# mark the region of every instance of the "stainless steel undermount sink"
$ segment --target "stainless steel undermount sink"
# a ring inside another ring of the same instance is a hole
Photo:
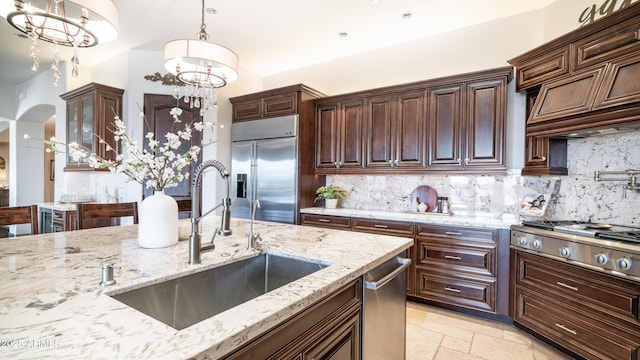
[[[301,278],[324,268],[330,264],[319,261],[296,258],[268,253],[264,253],[255,257],[245,259],[218,267],[114,295],[112,297],[121,302],[174,328],[180,330]]]

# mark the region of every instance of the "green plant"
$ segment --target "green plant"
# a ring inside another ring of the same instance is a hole
[[[342,199],[347,196],[347,192],[339,187],[332,184],[333,185],[322,186],[315,191],[317,196],[314,201],[330,199]]]

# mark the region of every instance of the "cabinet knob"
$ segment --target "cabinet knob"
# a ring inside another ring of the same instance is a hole
[[[389,160],[388,162],[391,168],[395,167],[394,166],[394,164],[393,160]]]
[[[470,160],[468,159],[470,158],[465,158],[465,165],[468,165]]]
[[[547,160],[546,156],[542,156],[541,159],[542,161],[546,161]]]
[[[456,161],[458,165],[461,165],[461,160],[459,157]]]

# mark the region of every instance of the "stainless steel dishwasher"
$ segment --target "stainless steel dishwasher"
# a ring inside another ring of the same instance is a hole
[[[403,258],[400,254],[364,275],[364,282],[363,347],[362,354],[364,360],[398,360],[405,359],[406,313],[406,292],[405,269],[410,265],[411,259]]]

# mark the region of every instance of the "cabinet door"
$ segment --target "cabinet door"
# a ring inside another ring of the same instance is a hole
[[[356,101],[343,102],[341,107],[340,130],[338,131],[339,137],[339,147],[338,168],[362,168],[363,164],[363,123],[364,119],[363,110],[363,100],[354,100]]]
[[[572,62],[571,66],[573,71],[585,68],[611,60],[625,55],[634,53],[637,54],[640,50],[639,32],[640,26],[640,18],[636,17],[629,20],[603,30],[577,41],[571,46],[572,54]]]
[[[504,79],[467,83],[468,114],[467,121],[466,155],[464,161],[466,167],[482,166],[504,167],[504,139],[506,112],[506,79]]]
[[[360,312],[358,312],[343,323],[336,329],[330,331],[322,335],[323,339],[319,342],[303,352],[301,359],[346,360],[355,360],[360,359]]]
[[[401,94],[397,96],[397,108],[394,125],[395,154],[394,163],[394,167],[403,168],[419,168],[424,167],[425,147],[425,119],[424,100],[425,96],[424,91],[416,91]]]
[[[298,113],[297,92],[290,92],[292,93],[282,94],[265,97],[263,103],[263,117],[274,117],[286,115],[294,114]]]
[[[338,103],[326,104],[318,105],[316,109],[316,168],[321,169],[335,169],[338,161],[337,153],[338,131]]]
[[[81,130],[80,117],[80,101],[81,100],[77,99],[67,101],[67,144],[74,142],[79,143],[79,134]],[[70,155],[67,155],[67,163],[73,162]],[[71,154],[70,153],[67,148],[67,154]]]
[[[233,103],[233,121],[237,121],[252,120],[258,119],[262,117],[262,110],[263,106],[262,99],[252,99],[244,101],[240,102]]]
[[[385,95],[370,98],[367,104],[366,141],[366,151],[367,155],[366,164],[366,168],[391,168],[393,156],[392,127],[392,121],[395,116],[394,112],[393,95]]]
[[[640,102],[640,56],[636,55],[622,59],[618,59],[613,61],[607,66],[603,83],[599,90],[594,102],[593,110],[597,110],[604,109],[616,106],[623,106],[632,104],[636,104]],[[637,79],[634,81],[629,81],[629,79]]]
[[[463,109],[462,96],[462,85],[458,84],[439,88],[432,88],[427,90],[428,112],[427,117],[429,124],[429,141],[430,145],[428,159],[428,167],[434,168],[443,167],[461,166],[461,135],[464,130],[462,122]]]

